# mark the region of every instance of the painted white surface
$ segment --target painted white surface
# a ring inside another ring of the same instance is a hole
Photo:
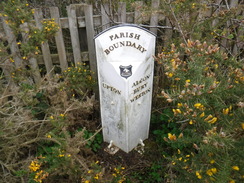
[[[126,152],[130,151],[140,143],[140,140],[144,140],[148,138],[149,127],[150,121],[153,80],[153,75],[154,61],[153,57],[155,50],[155,35],[139,27],[132,25],[123,25],[121,26],[113,27],[98,35],[95,39],[98,73],[101,113],[104,141],[109,143],[112,139],[114,145]]]

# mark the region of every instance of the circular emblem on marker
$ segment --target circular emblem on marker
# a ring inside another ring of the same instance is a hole
[[[126,66],[119,65],[121,66],[119,66],[120,70],[120,75],[125,78],[126,78],[126,79],[132,75],[132,65]]]

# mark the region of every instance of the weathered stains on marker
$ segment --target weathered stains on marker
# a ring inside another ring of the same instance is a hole
[[[117,93],[115,94],[121,95],[121,90],[119,90],[112,86],[107,85],[109,84],[102,83],[103,88],[104,88],[111,91],[112,92]]]

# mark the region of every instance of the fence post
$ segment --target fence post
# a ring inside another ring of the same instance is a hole
[[[76,13],[76,5],[74,4],[70,4],[72,5],[67,6],[67,10],[69,25],[71,39],[73,52],[74,60],[75,64],[81,63],[81,52],[79,38],[78,27]]]
[[[118,22],[121,23],[126,23],[126,2],[119,2],[118,5]]]
[[[108,28],[109,26],[110,28],[110,16],[109,18],[110,14],[110,10],[109,5],[108,3],[104,3],[102,4],[101,5],[101,12],[102,18],[101,16],[102,20],[102,30],[104,30]]]
[[[48,43],[46,40],[45,42],[41,44],[42,53],[44,62],[46,67],[47,74],[48,76],[52,76],[53,74],[53,65],[51,57],[51,55]],[[39,7],[38,9],[35,9],[34,17],[36,22],[37,27],[40,29],[42,29],[43,25],[42,26],[43,16],[42,11]]]
[[[160,0],[152,0],[152,6],[151,4],[152,10],[150,21],[150,26],[152,26],[150,29],[150,31],[156,34],[157,36],[157,29],[158,28],[154,27],[158,25],[158,11],[157,13],[160,4]]]
[[[60,66],[63,72],[65,70],[69,67],[68,66],[66,54],[64,42],[62,30],[61,26],[60,17],[59,11],[57,7],[51,7],[49,8],[50,10],[51,18],[54,18],[54,20],[58,25],[60,27],[58,32],[56,33],[55,38],[57,48],[58,52],[59,59],[60,63]]]

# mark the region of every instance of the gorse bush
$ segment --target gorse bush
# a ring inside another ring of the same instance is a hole
[[[28,59],[32,56],[37,55],[41,52],[40,47],[42,43],[52,38],[59,29],[58,23],[55,23],[54,19],[47,20],[41,21],[41,27],[37,27],[36,23],[32,20],[35,12],[26,1],[15,0],[15,1],[8,0],[8,1],[0,3],[3,8],[0,9],[2,11],[1,15],[5,23],[10,27],[17,39],[16,43],[20,51],[20,55],[17,56],[24,61],[28,62]],[[13,63],[14,61],[13,57],[12,59]],[[4,52],[7,54],[9,53]]]
[[[243,181],[243,167],[242,163],[243,155],[243,140],[244,124],[242,120],[244,116],[243,89],[244,79],[243,64],[233,58],[228,58],[226,54],[219,51],[218,45],[210,45],[204,42],[188,40],[186,44],[184,43],[177,47],[172,43],[171,49],[158,55],[156,59],[159,65],[163,67],[166,76],[169,83],[169,87],[162,90],[161,97],[168,102],[173,114],[167,123],[175,123],[179,128],[178,134],[170,131],[164,139],[171,148],[172,154],[164,157],[170,161],[169,168],[173,178],[169,182],[195,182],[199,181],[206,182],[239,182]]]
[[[95,85],[96,84],[94,78],[91,76],[94,74],[89,68],[89,66],[84,63],[78,63],[77,66],[68,67],[68,69],[64,71],[63,76],[64,79],[65,77],[65,84],[62,89],[64,89],[70,92],[73,96],[80,97],[85,96],[90,93]]]

